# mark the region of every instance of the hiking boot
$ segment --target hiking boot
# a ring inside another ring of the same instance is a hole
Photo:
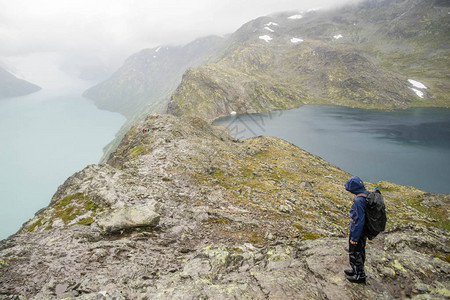
[[[355,275],[355,271],[352,269],[345,269],[344,272],[347,276],[351,276]]]
[[[365,274],[356,274],[352,276],[347,276],[347,280],[353,283],[367,284],[366,283],[366,278]]]

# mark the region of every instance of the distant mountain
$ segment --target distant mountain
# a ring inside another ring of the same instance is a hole
[[[0,99],[4,98],[20,96],[26,95],[40,90],[41,88],[39,86],[18,78],[11,73],[0,67]]]
[[[369,1],[332,11],[293,12],[258,18],[244,25],[228,39],[226,48],[221,51],[221,58],[217,62],[188,70],[184,75],[182,82],[172,96],[168,111],[177,115],[194,115],[209,120],[229,114],[233,111],[240,113],[250,113],[290,108],[305,104],[333,104],[365,108],[404,108],[412,106],[450,106],[449,57],[450,28],[449,3],[442,1],[408,0],[385,0],[381,1]]]
[[[165,111],[170,95],[180,83],[182,75],[187,68],[205,63],[210,55],[216,52],[219,47],[222,46],[225,39],[220,37],[212,36],[196,40],[188,45],[173,47],[166,46],[143,50],[127,59],[122,67],[117,71],[107,80],[87,90],[83,95],[88,98],[93,100],[96,105],[102,109],[118,112],[130,118],[145,111],[161,112]]]
[[[212,37],[197,40],[183,47],[160,47],[144,50],[128,58],[122,67],[110,78],[85,92],[84,96],[93,100],[99,108],[119,112],[127,117],[128,121],[117,135],[117,139],[106,148],[105,159],[132,125],[144,119],[147,114],[167,112],[177,115],[195,115],[210,121],[233,112],[242,113],[252,113],[297,107],[304,104],[330,104],[366,108],[392,109],[422,106],[450,107],[450,59],[450,5],[448,1],[428,0],[371,0],[333,10],[312,10],[304,12],[287,12],[255,19],[247,23],[226,38]]]

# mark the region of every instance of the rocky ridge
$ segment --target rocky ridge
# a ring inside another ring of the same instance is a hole
[[[416,189],[383,182],[376,183],[384,194],[389,215],[387,231],[368,244],[367,262],[368,284],[364,286],[347,283],[342,271],[348,264],[346,226],[352,196],[343,190],[343,185],[350,175],[321,159],[283,140],[267,137],[259,137],[241,141],[234,140],[223,131],[198,118],[180,118],[168,115],[148,117],[129,131],[106,164],[89,166],[71,177],[58,189],[48,206],[40,211],[16,234],[0,242],[0,299],[30,298],[41,299],[65,298],[94,299],[293,299],[317,298],[322,299],[390,299],[396,297],[414,297],[418,299],[450,297],[449,230],[449,196],[425,193]]]

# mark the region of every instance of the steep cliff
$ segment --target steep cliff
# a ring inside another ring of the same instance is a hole
[[[283,140],[267,137],[259,137],[243,141],[233,140],[223,131],[198,118],[180,118],[168,115],[151,116],[131,129],[106,164],[90,166],[70,177],[57,191],[48,207],[43,209],[16,234],[0,242],[0,300],[18,296],[41,299],[72,297],[84,299],[112,298],[121,299],[231,299],[303,299],[307,298],[340,299],[374,299],[413,296],[419,298],[446,298],[450,294],[449,233],[449,196],[428,194],[410,187],[399,186],[386,182],[376,183],[385,195],[388,214],[387,231],[368,244],[367,262],[368,286],[348,284],[342,271],[348,264],[346,229],[352,196],[343,190],[343,185],[350,175],[317,157]]]

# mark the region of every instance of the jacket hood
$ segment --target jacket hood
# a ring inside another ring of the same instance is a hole
[[[345,185],[345,189],[350,192],[356,195],[362,193],[366,192],[366,190],[363,182],[359,177],[355,176],[354,176],[347,181]]]

